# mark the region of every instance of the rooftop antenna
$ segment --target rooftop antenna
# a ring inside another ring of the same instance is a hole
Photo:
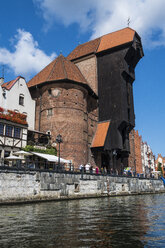
[[[127,26],[129,27],[131,20],[130,22],[130,17],[128,17],[127,22]]]
[[[4,65],[2,65],[2,78],[4,78]]]

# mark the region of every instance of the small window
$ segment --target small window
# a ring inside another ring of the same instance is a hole
[[[19,105],[22,105],[23,107],[24,103],[24,95],[21,94],[19,97]]]
[[[0,123],[0,135],[3,135],[4,133],[4,124]]]
[[[11,126],[6,125],[6,136],[11,137],[12,137],[12,133],[13,127]]]
[[[48,93],[50,97],[52,94],[52,90],[50,89],[48,89]]]
[[[21,134],[21,128],[17,127],[14,127],[14,138],[20,138]]]
[[[48,109],[47,112],[47,116],[52,116],[52,109]]]

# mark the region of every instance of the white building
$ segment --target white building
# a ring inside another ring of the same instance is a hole
[[[30,93],[25,80],[23,77],[19,76],[17,78],[11,81],[5,83],[3,82],[3,78],[0,78],[0,107],[1,107],[8,110],[12,110],[16,112],[22,113],[26,115],[27,115],[28,129],[34,130],[35,122],[35,102],[31,97]]]
[[[144,174],[148,174],[152,172],[155,172],[155,156],[154,156],[152,151],[150,147],[146,142],[142,142],[141,145],[141,151],[142,163],[142,167]]]

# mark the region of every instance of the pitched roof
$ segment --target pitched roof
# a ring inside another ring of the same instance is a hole
[[[8,82],[2,84],[2,88],[4,88],[8,90],[10,90],[14,85],[21,77],[22,76],[18,76],[17,78]]]
[[[104,121],[106,122],[102,122],[97,124],[97,128],[95,134],[95,135],[92,142],[91,148],[102,147],[104,147],[105,142],[108,130],[110,123],[110,121]]]
[[[91,41],[85,43],[76,47],[68,56],[67,58],[70,60],[72,60],[88,55],[93,53],[97,53],[125,44],[132,42],[133,42],[134,37],[136,32],[132,29],[128,27],[121,30],[104,35],[103,36]]]
[[[100,38],[97,38],[97,39],[90,41],[86,43],[82,44],[78,46],[69,54],[67,58],[70,60],[76,59],[77,58],[85,56],[83,55],[88,55],[94,53],[96,53],[100,43]]]
[[[82,83],[87,84],[87,82],[77,66],[62,55],[60,55],[41,71],[28,82],[28,87],[32,87],[36,85],[39,85],[45,82],[57,81],[62,80],[68,79],[69,80],[78,82]]]

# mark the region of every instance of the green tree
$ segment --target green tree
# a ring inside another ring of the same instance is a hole
[[[161,176],[163,174],[162,171],[162,165],[159,161],[158,163],[158,169],[156,170],[161,172]]]

